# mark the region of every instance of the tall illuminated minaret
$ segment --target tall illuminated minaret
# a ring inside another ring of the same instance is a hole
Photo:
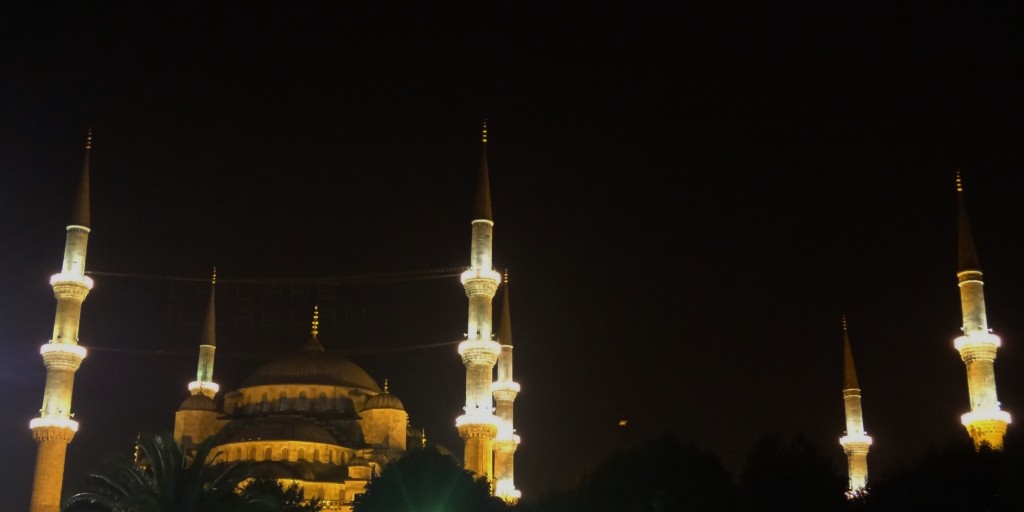
[[[86,354],[86,349],[78,344],[78,337],[82,303],[93,286],[93,280],[85,275],[86,250],[90,231],[89,204],[89,176],[92,135],[90,130],[87,136],[83,169],[70,224],[66,228],[67,232],[62,269],[50,279],[57,304],[52,338],[41,347],[41,353],[47,372],[42,406],[39,416],[30,421],[33,438],[38,444],[38,448],[30,506],[30,512],[59,512],[66,451],[68,445],[78,430],[78,423],[72,419],[71,404],[74,376]]]
[[[464,440],[464,467],[478,476],[486,478],[490,482],[493,476],[493,442],[498,432],[498,421],[494,415],[491,388],[494,365],[502,351],[500,344],[492,339],[492,301],[501,280],[501,275],[493,269],[492,254],[493,217],[492,213],[486,150],[487,144],[487,130],[485,121],[483,128],[480,173],[473,214],[470,266],[460,277],[468,299],[468,320],[467,339],[459,344],[458,351],[466,368],[466,403],[463,414],[455,420],[460,435]]]
[[[843,397],[845,409],[846,433],[839,441],[848,457],[848,477],[849,481],[847,496],[852,498],[860,495],[866,491],[868,474],[867,457],[872,438],[866,434],[863,421],[861,403],[861,391],[859,387],[845,315],[841,318],[844,338],[844,382]]]
[[[496,405],[496,412],[498,423],[498,431],[493,445],[494,453],[494,465],[495,495],[512,504],[516,503],[521,496],[521,492],[515,488],[514,477],[514,454],[520,441],[514,430],[513,413],[514,401],[520,390],[520,385],[513,381],[513,347],[511,331],[508,274],[506,269],[504,280],[501,323],[499,327],[498,340],[501,347],[501,352],[497,360],[497,379],[492,385],[492,392]]]
[[[212,274],[209,300],[200,345],[196,380],[188,384],[189,391],[194,395],[203,395],[212,399],[219,390],[219,385],[213,381],[214,357],[216,349],[216,322],[215,293],[217,273],[215,267]]]
[[[959,270],[957,274],[961,299],[963,326],[963,335],[956,338],[954,344],[966,366],[971,411],[961,416],[961,420],[978,450],[984,444],[995,450],[1002,450],[1003,439],[1007,426],[1011,421],[1010,415],[1001,409],[997,398],[994,365],[997,350],[1002,340],[988,329],[983,289],[982,274],[975,249],[972,232],[964,205],[962,180],[958,169],[956,174],[959,214]]]

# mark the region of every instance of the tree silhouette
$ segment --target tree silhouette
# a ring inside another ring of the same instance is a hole
[[[97,469],[87,476],[84,484],[65,501],[62,507],[63,512],[279,512],[283,510],[283,498],[281,493],[254,491],[244,494],[238,492],[240,485],[250,477],[251,465],[244,463],[233,463],[210,466],[205,462],[216,439],[210,438],[200,445],[195,456],[191,460],[183,454],[170,433],[153,434],[147,433],[140,436],[138,444],[139,460],[122,453],[107,455]]]
[[[499,499],[491,496],[488,483],[484,480],[475,478],[473,474],[465,469],[451,456],[445,455],[430,447],[407,452],[399,459],[385,467],[380,476],[370,481],[365,492],[355,497],[354,512],[403,512],[407,511],[482,512],[502,512],[509,508]]]
[[[818,512],[844,510],[847,506],[844,495],[845,484],[834,461],[825,456],[802,435],[798,435],[788,443],[783,443],[777,436],[769,434],[761,437],[749,454],[746,464],[739,477],[739,488],[743,511],[772,511],[783,510],[795,512],[810,511]]]
[[[713,454],[691,443],[683,444],[672,435],[665,435],[635,447],[626,449],[609,457],[586,476],[578,488],[570,491],[552,494],[541,499],[533,507],[536,512],[586,511],[594,512],[705,511],[711,510],[726,512],[734,509],[734,487],[732,478]]]

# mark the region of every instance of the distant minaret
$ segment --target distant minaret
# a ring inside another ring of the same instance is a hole
[[[214,357],[216,349],[216,325],[215,292],[217,275],[215,267],[212,274],[209,300],[200,345],[196,380],[188,384],[189,391],[194,395],[204,395],[212,399],[219,390],[219,385],[213,381]]]
[[[868,474],[867,457],[872,438],[866,434],[863,423],[861,403],[861,391],[859,387],[848,331],[845,314],[842,319],[842,324],[844,339],[844,383],[843,396],[845,408],[846,428],[846,435],[840,438],[840,443],[848,457],[848,468],[849,484],[847,496],[853,498],[863,494],[866,490]]]
[[[211,280],[211,286],[206,315],[200,339],[197,380],[187,384],[191,395],[185,399],[175,414],[174,439],[186,453],[190,453],[206,439],[216,433],[224,423],[213,399],[220,388],[213,380],[214,355],[216,348],[215,294],[216,276],[216,268],[214,268]]]
[[[498,430],[494,445],[494,465],[495,495],[512,504],[517,503],[522,493],[514,487],[514,454],[521,438],[515,434],[513,419],[513,407],[515,399],[520,390],[520,385],[513,381],[513,347],[511,331],[508,274],[506,270],[504,278],[501,325],[498,336],[501,352],[497,360],[497,379],[492,385],[492,392],[496,405],[496,412],[498,420]]]
[[[492,251],[493,217],[492,213],[486,150],[487,144],[486,121],[483,127],[480,172],[473,213],[470,268],[460,276],[468,299],[468,320],[467,339],[459,344],[458,351],[466,368],[466,403],[463,415],[455,419],[460,436],[465,440],[464,455],[464,467],[491,482],[493,474],[493,442],[498,432],[498,422],[493,413],[491,386],[494,366],[502,350],[500,344],[492,339],[492,301],[502,276],[492,268]]]
[[[86,349],[78,344],[78,337],[82,303],[93,286],[93,280],[85,275],[86,250],[90,231],[89,204],[89,177],[92,134],[90,129],[86,140],[84,162],[75,204],[67,233],[62,270],[50,278],[57,304],[52,338],[40,348],[47,373],[43,401],[39,417],[30,420],[30,428],[38,447],[30,512],[60,512],[61,492],[67,446],[78,429],[78,423],[72,419],[71,406],[74,376],[86,354]]]
[[[1002,450],[1003,439],[1007,426],[1011,421],[1010,415],[1001,409],[997,398],[994,365],[997,350],[1002,340],[988,329],[984,298],[982,275],[974,245],[973,236],[964,205],[962,180],[958,169],[956,176],[959,212],[959,270],[957,274],[960,290],[963,324],[963,335],[955,339],[954,344],[966,366],[971,411],[961,416],[961,420],[978,450],[984,444],[995,450]]]

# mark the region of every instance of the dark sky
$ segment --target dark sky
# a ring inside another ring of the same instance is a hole
[[[9,5],[0,24],[0,334],[1,490],[17,510],[27,506],[36,449],[26,424],[40,407],[45,372],[37,350],[51,332],[55,304],[46,279],[59,268],[86,127],[94,128],[92,219],[88,265],[98,282],[84,305],[80,340],[92,350],[77,375],[73,408],[83,427],[68,450],[66,491],[109,450],[129,450],[138,431],[172,429],[174,413],[194,375],[205,278],[216,264],[222,278],[216,379],[229,390],[264,359],[294,350],[306,339],[308,310],[320,302],[324,344],[347,354],[404,400],[414,425],[461,454],[453,422],[463,404],[464,370],[452,344],[465,331],[466,299],[450,269],[467,265],[481,119],[489,118],[496,265],[510,270],[518,397],[516,479],[527,498],[569,485],[591,465],[625,444],[670,432],[714,451],[734,473],[759,435],[803,433],[839,461],[842,429],[840,314],[848,314],[876,475],[964,432],[958,417],[968,408],[964,367],[951,344],[960,324],[956,273],[954,169],[961,167],[985,278],[990,324],[1005,342],[995,367],[1003,408],[1024,419],[1024,210],[1024,119],[1021,8],[1009,2],[948,4],[761,7],[719,2],[714,9],[647,4],[643,9],[514,4],[457,10],[432,7],[369,11],[353,5],[181,4],[162,12],[141,3],[42,10]],[[327,277],[346,277],[333,285],[303,284]],[[291,279],[275,283],[238,281],[266,277]]]

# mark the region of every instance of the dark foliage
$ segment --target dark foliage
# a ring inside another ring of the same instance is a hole
[[[374,479],[367,485],[366,492],[356,497],[354,512],[396,512],[419,511],[470,512],[503,512],[509,509],[500,499],[492,497],[487,482],[476,478],[451,456],[442,454],[430,447],[408,452],[401,458],[385,467],[380,476]]]
[[[277,512],[288,511],[305,512],[310,509],[284,509],[286,495],[280,487],[254,488],[244,493],[238,492],[240,485],[251,477],[251,465],[244,463],[230,463],[213,466],[204,463],[217,440],[210,438],[200,445],[194,457],[186,457],[169,433],[153,434],[147,433],[139,437],[139,463],[126,454],[117,453],[106,456],[97,469],[88,475],[84,484],[71,495],[62,506],[63,512]]]
[[[845,480],[833,460],[827,457],[801,435],[788,442],[784,442],[774,435],[765,435],[755,444],[739,477],[740,500],[744,511],[783,510],[796,512],[842,510],[845,505]]]
[[[1024,510],[1024,458],[1022,452],[1024,437],[1011,426],[1006,437],[1004,451],[995,452],[985,447],[976,452],[971,441],[967,436],[958,436],[939,448],[932,449],[915,463],[873,484],[862,509],[869,512],[954,510],[965,512],[1018,512]]]
[[[323,507],[321,498],[313,498],[307,502],[303,500],[303,493],[298,484],[293,483],[286,488],[276,479],[262,476],[253,479],[247,483],[241,493],[244,499],[254,499],[264,496],[279,496],[281,503],[281,512],[319,512]]]
[[[577,511],[600,512],[691,511],[728,511],[734,509],[733,498],[735,494],[732,478],[713,454],[690,443],[684,444],[672,436],[665,436],[615,454],[592,471],[576,490],[547,496],[532,507],[536,512]]]

